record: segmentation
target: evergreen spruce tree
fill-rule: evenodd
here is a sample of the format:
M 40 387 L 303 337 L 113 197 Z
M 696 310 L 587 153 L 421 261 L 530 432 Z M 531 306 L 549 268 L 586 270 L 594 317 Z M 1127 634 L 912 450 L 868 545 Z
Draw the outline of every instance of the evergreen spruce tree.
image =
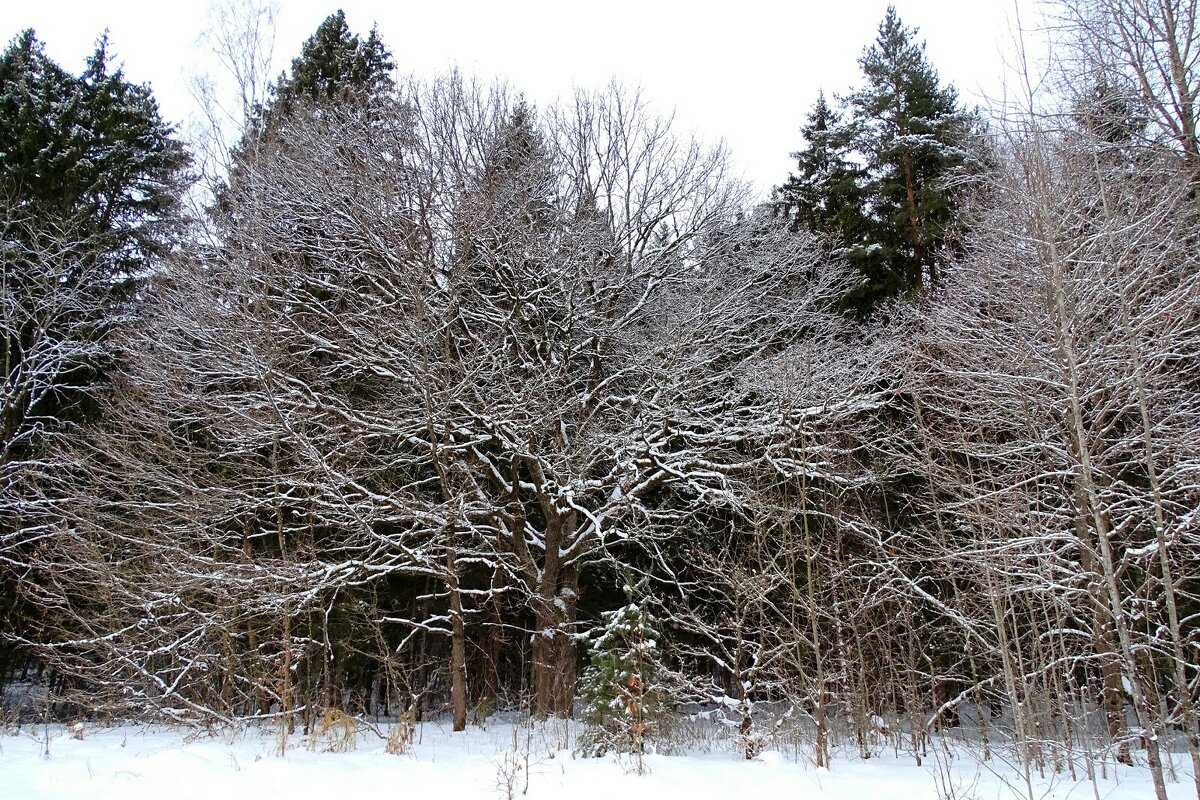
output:
M 303 105 L 351 105 L 367 106 L 393 89 L 391 72 L 396 65 L 374 26 L 365 39 L 350 31 L 343 11 L 339 10 L 324 20 L 314 33 L 303 45 L 299 56 L 292 61 L 290 74 L 282 74 L 271 89 L 271 97 L 257 125 L 264 131 L 272 131 Z
M 391 55 L 374 29 L 365 38 L 351 33 L 343 11 L 328 16 L 304 43 L 289 69 L 274 82 L 263 106 L 254 110 L 233 153 L 228 176 L 216 189 L 210 215 L 218 236 L 210 260 L 197 266 L 249 277 L 255 284 L 255 319 L 289 319 L 286 333 L 272 341 L 272 368 L 355 408 L 377 401 L 380 378 L 351 370 L 330 374 L 323 354 L 314 355 L 313 342 L 325 336 L 330 305 L 350 305 L 353 297 L 380 297 L 379 276 L 347 262 L 358 231 L 339 226 L 334 209 L 374 192 L 374 184 L 328 192 L 324 188 L 325 175 L 372 175 L 367 164 L 384 153 L 398 155 L 396 129 L 408 120 L 394 108 Z M 329 599 L 324 612 L 329 666 L 310 676 L 306 685 L 294 682 L 286 670 L 279 672 L 285 706 L 315 708 L 336 696 L 334 662 L 342 677 L 370 663 L 362 646 L 364 609 L 380 607 L 374 586 L 346 586 Z M 278 558 L 283 554 L 337 548 L 349 534 L 339 522 L 319 521 L 290 532 L 276 541 L 255 541 L 248 557 Z M 285 615 L 277 632 L 292 664 L 308 663 L 299 621 Z M 304 491 L 267 492 L 261 505 L 310 515 L 316 501 Z M 260 450 L 260 457 L 270 459 L 272 475 L 281 475 L 305 458 L 289 440 Z M 392 221 L 402 218 L 396 209 L 379 208 Z M 261 388 L 250 384 L 244 390 L 250 398 Z M 455 726 L 466 722 L 456 709 Z M 281 714 L 285 729 L 294 717 Z M 229 476 L 235 486 L 242 475 Z
M 10 212 L 21 210 L 33 215 L 72 216 L 80 194 L 77 172 L 86 144 L 72 123 L 82 112 L 77 80 L 45 55 L 44 47 L 31 30 L 27 30 L 13 40 L 0 58 L 0 181 Z
M 862 171 L 849 157 L 852 129 L 842 123 L 841 115 L 829 105 L 823 90 L 807 118 L 807 123 L 802 129 L 805 148 L 790 155 L 797 160 L 797 174 L 791 174 L 776 194 L 776 209 L 790 221 L 793 230 L 808 229 L 825 236 L 831 241 L 842 243 L 853 240 L 862 223 L 858 182 Z
M 229 224 L 232 220 L 222 219 L 222 212 L 228 209 L 231 190 L 247 171 L 289 145 L 289 124 L 301 117 L 335 107 L 342 116 L 370 111 L 392 97 L 394 86 L 391 73 L 395 66 L 391 55 L 374 27 L 365 39 L 350 32 L 344 13 L 340 10 L 325 19 L 313 34 L 302 45 L 300 54 L 292 61 L 290 72 L 282 73 L 271 87 L 267 101 L 253 111 L 239 142 L 233 150 L 228 176 L 214 190 L 216 201 L 213 209 L 219 225 Z
M 6 565 L 19 565 L 33 519 L 19 482 L 40 463 L 48 440 L 64 430 L 67 424 L 95 414 L 95 391 L 114 359 L 107 341 L 113 328 L 129 317 L 154 260 L 173 245 L 179 226 L 179 206 L 188 158 L 172 127 L 162 119 L 149 88 L 130 83 L 109 62 L 107 37 L 101 38 L 82 75 L 75 77 L 48 58 L 32 29 L 19 34 L 0 55 L 0 361 L 4 368 L 0 399 L 0 539 L 6 551 Z M 0 630 L 25 635 L 28 613 L 15 606 L 14 575 L 0 571 Z M 0 682 L 7 673 L 4 661 L 11 653 L 0 644 Z
M 590 641 L 590 665 L 582 677 L 581 694 L 584 705 L 584 720 L 588 727 L 580 739 L 580 748 L 585 755 L 599 757 L 611 750 L 635 755 L 640 772 L 647 742 L 654 740 L 656 720 L 667 710 L 667 694 L 662 684 L 664 671 L 660 661 L 654 620 L 647 610 L 632 600 L 632 589 L 626 586 L 627 604 L 622 608 L 602 614 L 603 624 Z
M 1144 143 L 1150 122 L 1142 100 L 1132 93 L 1121 89 L 1101 76 L 1094 80 L 1090 91 L 1082 92 L 1073 101 L 1073 122 L 1080 132 L 1092 138 L 1097 145 L 1109 145 L 1113 148 L 1132 149 Z
M 173 240 L 187 156 L 172 127 L 162 120 L 149 88 L 129 83 L 120 69 L 113 70 L 109 62 L 107 36 L 101 38 L 82 75 L 76 79 L 48 58 L 31 29 L 18 36 L 0 57 L 0 197 L 8 204 L 9 222 L 15 213 L 30 229 L 92 243 L 92 256 L 106 261 L 113 275 L 129 276 L 142 271 L 149 259 L 165 250 Z
M 389 52 L 374 27 L 365 39 L 350 32 L 344 13 L 340 10 L 326 18 L 302 46 L 289 71 L 281 74 L 272 86 L 266 103 L 254 111 L 233 153 L 228 176 L 215 189 L 216 202 L 210 212 L 226 240 L 236 241 L 245 233 L 238 228 L 244 220 L 227 212 L 244 201 L 243 193 L 254 193 L 247 176 L 270 172 L 279 158 L 305 158 L 305 153 L 292 151 L 300 127 L 316 122 L 329 125 L 331 133 L 345 126 L 365 126 L 364 131 L 385 114 L 371 114 L 392 98 L 394 85 L 390 73 L 395 67 Z M 313 228 L 308 221 L 299 218 L 286 221 L 296 227 L 291 257 L 304 257 L 305 244 L 319 241 L 323 233 Z M 324 278 L 315 275 L 314 300 L 324 295 L 318 287 Z
M 172 127 L 162 120 L 149 88 L 129 83 L 119 69 L 110 68 L 107 37 L 101 38 L 82 75 L 76 78 L 51 61 L 31 30 L 20 34 L 0 56 L 0 220 L 3 224 L 5 335 L 2 355 L 6 370 L 5 415 L 0 437 L 5 452 L 31 426 L 46 433 L 66 417 L 78 413 L 99 373 L 104 369 L 103 341 L 114 322 L 129 313 L 129 305 L 156 258 L 172 246 L 178 230 L 180 201 L 188 158 Z M 40 393 L 39 403 L 22 397 L 15 382 L 30 369 L 26 359 L 39 347 L 44 354 L 52 341 L 55 352 L 75 354 L 61 360 L 53 377 L 54 391 Z M 70 307 L 70 314 L 58 313 L 52 323 L 45 316 L 48 310 Z

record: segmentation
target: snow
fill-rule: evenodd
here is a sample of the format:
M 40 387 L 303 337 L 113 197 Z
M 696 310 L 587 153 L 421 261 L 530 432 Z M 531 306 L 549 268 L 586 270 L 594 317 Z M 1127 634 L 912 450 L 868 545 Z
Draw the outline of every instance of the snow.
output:
M 757 797 L 791 797 L 856 800 L 861 797 L 936 799 L 945 760 L 930 755 L 923 767 L 887 753 L 863 762 L 847 753 L 835 753 L 832 770 L 819 769 L 789 753 L 769 749 L 750 762 L 718 747 L 685 755 L 647 755 L 648 775 L 635 775 L 631 765 L 611 758 L 586 759 L 573 756 L 574 729 L 559 721 L 538 725 L 491 724 L 456 735 L 438 722 L 419 725 L 411 751 L 401 756 L 387 754 L 378 732 L 360 729 L 355 750 L 343 753 L 309 752 L 297 733 L 286 756 L 276 756 L 278 733 L 269 727 L 215 735 L 164 726 L 97 727 L 88 722 L 80 741 L 67 726 L 50 726 L 49 758 L 45 758 L 45 729 L 40 725 L 0 734 L 0 798 L 157 800 L 161 798 L 286 797 L 292 800 L 337 797 L 416 797 L 501 798 L 520 797 L 528 779 L 527 798 L 573 798 L 653 797 L 657 800 Z M 947 768 L 961 794 L 983 800 L 1024 795 L 1021 778 L 999 758 L 983 765 L 960 753 Z M 1153 796 L 1149 775 L 1144 769 L 1109 766 L 1108 778 L 1094 788 L 1105 800 L 1134 800 Z M 1034 772 L 1035 798 L 1095 797 L 1092 786 L 1050 774 L 1039 780 Z M 1167 786 L 1170 798 L 1194 797 L 1190 779 L 1180 770 L 1180 781 Z

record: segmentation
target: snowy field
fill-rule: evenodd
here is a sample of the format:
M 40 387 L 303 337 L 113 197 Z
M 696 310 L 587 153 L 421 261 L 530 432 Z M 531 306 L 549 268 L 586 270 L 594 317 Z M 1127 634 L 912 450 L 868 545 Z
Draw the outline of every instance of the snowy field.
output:
M 87 727 L 80 741 L 64 726 L 11 729 L 0 735 L 0 798 L 67 798 L 74 800 L 165 798 L 332 798 L 344 796 L 470 798 L 654 798 L 658 800 L 709 798 L 779 798 L 981 800 L 999 798 L 1138 800 L 1154 796 L 1147 771 L 1137 768 L 1107 768 L 1107 779 L 1074 782 L 1065 775 L 1034 776 L 1031 794 L 1018 771 L 997 757 L 984 766 L 968 755 L 929 757 L 918 767 L 912 758 L 887 752 L 865 761 L 835 751 L 832 770 L 817 769 L 800 754 L 769 750 L 748 762 L 713 741 L 696 741 L 686 754 L 646 756 L 647 774 L 637 775 L 628 759 L 586 759 L 572 756 L 573 731 L 558 723 L 541 726 L 494 724 L 456 735 L 435 722 L 418 726 L 412 746 L 403 756 L 386 753 L 382 731 L 360 730 L 350 752 L 310 751 L 303 736 L 293 735 L 286 756 L 279 756 L 277 731 L 249 728 L 236 733 L 208 734 L 163 726 Z M 1179 781 L 1168 786 L 1171 799 L 1195 797 L 1190 777 L 1177 762 Z

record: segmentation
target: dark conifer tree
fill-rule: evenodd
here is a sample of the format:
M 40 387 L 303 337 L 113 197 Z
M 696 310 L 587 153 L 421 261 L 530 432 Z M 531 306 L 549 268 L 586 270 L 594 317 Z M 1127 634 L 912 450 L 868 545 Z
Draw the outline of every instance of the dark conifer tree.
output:
M 865 49 L 859 63 L 867 83 L 844 98 L 841 109 L 830 108 L 822 93 L 802 130 L 806 147 L 795 154 L 798 170 L 777 192 L 777 208 L 791 219 L 794 228 L 806 228 L 822 235 L 856 267 L 864 281 L 845 298 L 846 307 L 865 315 L 890 298 L 911 294 L 936 286 L 939 264 L 947 257 L 956 215 L 955 182 L 969 173 L 972 160 L 965 149 L 971 118 L 960 109 L 954 87 L 941 85 L 936 70 L 927 62 L 923 45 L 915 40 L 917 30 L 905 26 L 890 6 L 874 43 Z
M 791 221 L 792 230 L 808 229 L 823 235 L 840 244 L 850 241 L 861 226 L 860 195 L 858 185 L 862 170 L 849 159 L 852 129 L 842 123 L 841 114 L 829 105 L 823 90 L 807 118 L 807 123 L 801 130 L 805 143 L 805 148 L 790 155 L 797 161 L 797 170 L 776 192 L 776 209 Z
M 32 30 L 27 30 L 13 40 L 0 58 L 0 169 L 6 201 L 16 210 L 24 209 L 31 215 L 35 213 L 70 216 L 79 194 L 77 180 L 72 180 L 85 145 L 69 124 L 68 116 L 79 116 L 81 104 L 76 80 L 45 55 L 42 43 L 37 40 Z
M 295 129 L 289 135 L 289 125 L 308 125 L 314 115 L 322 116 L 331 131 L 373 118 L 357 116 L 393 98 L 392 57 L 374 27 L 365 39 L 351 32 L 341 9 L 324 20 L 302 46 L 300 54 L 292 61 L 290 72 L 282 73 L 272 86 L 266 104 L 254 112 L 233 155 L 226 183 L 217 187 L 213 218 L 226 240 L 237 241 L 242 235 L 238 228 L 242 221 L 228 212 L 242 202 L 240 195 L 254 192 L 252 175 L 272 173 L 280 158 L 306 158 L 303 152 L 292 152 Z M 290 256 L 304 257 L 305 246 L 320 241 L 324 233 L 313 229 L 307 221 L 299 219 L 278 221 L 294 226 L 296 246 Z M 321 276 L 315 276 L 314 300 L 324 296 Z
M 29 369 L 27 358 L 46 336 L 57 341 L 56 349 L 77 352 L 78 357 L 63 360 L 53 379 L 55 391 L 42 393 L 42 403 L 21 402 L 15 387 L 6 393 L 5 422 L 1 436 L 6 447 L 36 420 L 43 431 L 81 403 L 102 364 L 102 342 L 114 321 L 125 314 L 154 257 L 169 249 L 178 231 L 180 198 L 188 158 L 172 127 L 162 120 L 149 88 L 129 83 L 109 62 L 107 37 L 101 38 L 82 75 L 76 79 L 48 58 L 32 30 L 16 37 L 0 58 L 0 220 L 3 224 L 6 317 L 3 359 L 9 384 Z M 71 312 L 50 325 L 43 317 L 48 308 L 62 309 L 65 300 L 50 300 L 69 291 Z
M 254 164 L 287 146 L 289 121 L 298 115 L 305 115 L 322 108 L 336 108 L 341 114 L 351 114 L 370 109 L 391 96 L 394 85 L 391 75 L 395 65 L 389 52 L 374 27 L 365 39 L 350 32 L 343 11 L 339 10 L 325 19 L 310 38 L 302 45 L 300 55 L 293 59 L 290 72 L 282 73 L 272 86 L 265 104 L 253 110 L 240 141 L 233 151 L 228 177 L 215 188 L 216 202 L 214 210 L 219 225 L 233 224 L 233 220 L 224 218 L 222 212 L 228 208 L 232 189 Z
M 107 36 L 101 38 L 81 77 L 73 77 L 48 58 L 32 31 L 26 31 L 14 40 L 0 58 L 0 183 L 5 201 L 38 230 L 50 227 L 79 241 L 90 239 L 92 256 L 106 261 L 114 274 L 130 275 L 141 271 L 149 259 L 170 245 L 177 215 L 187 157 L 171 126 L 162 120 L 149 88 L 128 82 L 119 68 L 111 70 Z
M 390 53 L 373 27 L 365 39 L 350 31 L 343 11 L 339 10 L 324 20 L 314 33 L 302 46 L 300 55 L 292 61 L 290 74 L 281 75 L 272 88 L 270 101 L 262 113 L 262 126 L 269 130 L 304 104 L 356 104 L 366 106 L 392 89 L 391 72 L 395 66 Z
M 1098 144 L 1104 144 L 1119 148 L 1130 148 L 1144 144 L 1147 140 L 1146 132 L 1149 125 L 1149 118 L 1140 99 L 1130 92 L 1123 90 L 1101 76 L 1095 80 L 1090 90 L 1082 93 L 1074 100 L 1073 107 L 1074 122 L 1079 131 L 1089 136 Z
M 869 243 L 881 257 L 863 261 L 872 268 L 870 292 L 880 298 L 934 287 L 956 208 L 952 183 L 966 162 L 963 146 L 968 128 L 968 118 L 960 109 L 954 87 L 941 85 L 936 71 L 925 57 L 924 44 L 915 42 L 917 29 L 904 26 L 893 7 L 889 7 L 874 44 L 865 50 L 859 62 L 868 83 L 848 98 L 855 129 L 855 149 L 866 158 L 866 181 L 862 189 L 876 230 Z
M 325 19 L 269 91 L 267 102 L 253 113 L 235 149 L 226 185 L 219 187 L 211 216 L 220 239 L 202 270 L 233 276 L 229 292 L 235 297 L 246 291 L 258 296 L 252 314 L 265 325 L 288 321 L 272 342 L 272 368 L 356 409 L 379 403 L 381 377 L 356 370 L 329 370 L 329 356 L 313 343 L 340 335 L 327 327 L 331 308 L 345 309 L 363 298 L 379 298 L 381 276 L 350 262 L 361 256 L 361 230 L 343 227 L 335 210 L 363 199 L 354 193 L 374 191 L 375 184 L 351 187 L 348 180 L 332 191 L 321 173 L 343 177 L 370 174 L 372 159 L 401 155 L 408 119 L 396 109 L 391 56 L 374 28 L 366 37 L 351 33 L 342 10 Z M 373 586 L 345 587 L 324 602 L 321 620 L 328 653 L 312 659 L 312 641 L 303 635 L 314 623 L 303 612 L 261 622 L 264 631 L 286 644 L 287 657 L 295 666 L 295 684 L 281 694 L 309 725 L 313 708 L 332 703 L 344 686 L 370 685 L 379 666 L 373 644 L 378 633 L 362 626 L 382 609 L 396 610 L 391 603 L 412 604 L 418 589 L 404 577 L 394 577 L 386 590 Z M 231 509 L 232 525 L 269 530 L 282 517 L 309 520 L 277 537 L 263 537 L 248 546 L 248 555 L 265 563 L 306 553 L 333 552 L 355 536 L 357 528 L 321 516 L 321 498 L 307 486 L 293 486 L 293 476 L 310 455 L 294 438 L 279 437 L 266 422 L 254 434 L 263 436 L 253 459 L 266 466 L 271 485 L 253 490 L 253 506 Z M 223 491 L 244 492 L 253 472 L 212 476 Z M 403 214 L 381 208 L 379 212 L 397 224 L 404 224 Z M 252 399 L 262 386 L 249 384 L 237 390 Z M 371 455 L 384 458 L 385 447 Z
M 107 36 L 101 38 L 83 73 L 76 78 L 51 60 L 31 29 L 17 36 L 0 56 L 0 356 L 4 382 L 0 390 L 0 540 L 0 569 L 20 564 L 38 525 L 21 483 L 40 467 L 47 443 L 69 423 L 94 415 L 96 390 L 114 360 L 108 334 L 130 315 L 155 258 L 173 246 L 180 225 L 179 206 L 188 158 L 172 127 L 162 119 L 149 88 L 130 83 L 110 64 Z M 0 572 L 0 631 L 21 633 L 29 618 L 14 605 L 13 577 Z M 0 689 L 7 677 L 8 650 L 0 649 Z

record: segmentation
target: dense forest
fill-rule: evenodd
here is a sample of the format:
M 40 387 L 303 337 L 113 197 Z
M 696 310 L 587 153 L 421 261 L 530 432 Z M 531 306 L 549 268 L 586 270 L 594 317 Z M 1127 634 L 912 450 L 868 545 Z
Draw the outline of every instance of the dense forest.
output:
M 539 108 L 514 91 L 458 75 L 405 80 L 380 33 L 354 34 L 342 12 L 329 16 L 265 93 L 244 82 L 240 129 L 227 147 L 188 145 L 99 45 L 79 76 L 62 69 L 27 30 L 0 54 L 0 676 L 6 699 L 41 686 L 43 703 L 5 705 L 5 714 L 154 719 L 217 727 L 255 719 L 306 732 L 329 712 L 386 719 L 445 714 L 457 732 L 501 709 L 586 720 L 589 749 L 642 748 L 675 707 L 718 709 L 748 758 L 783 721 L 802 729 L 819 767 L 846 741 L 866 759 L 885 742 L 921 761 L 935 731 L 969 725 L 983 754 L 1011 742 L 1026 773 L 1143 760 L 1162 799 L 1179 757 L 1200 785 L 1200 148 L 1200 32 L 1197 0 L 1062 0 L 1055 8 L 1056 81 L 1027 80 L 1025 97 L 1004 108 L 968 109 L 927 58 L 919 33 L 890 9 L 861 55 L 858 86 L 815 98 L 788 174 L 765 202 L 734 180 L 727 151 L 679 132 L 636 90 L 614 85 Z M 226 55 L 253 77 L 253 38 L 229 36 Z

